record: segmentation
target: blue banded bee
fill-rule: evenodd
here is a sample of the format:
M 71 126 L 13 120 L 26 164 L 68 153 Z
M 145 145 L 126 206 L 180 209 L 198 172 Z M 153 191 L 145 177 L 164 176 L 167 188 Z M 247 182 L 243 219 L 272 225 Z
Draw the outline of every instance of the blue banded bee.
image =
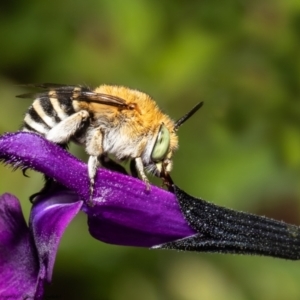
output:
M 196 105 L 191 111 L 175 122 L 160 110 L 154 100 L 145 93 L 120 86 L 102 85 L 93 90 L 86 86 L 73 86 L 54 84 L 33 85 L 44 90 L 39 94 L 26 94 L 17 96 L 23 98 L 34 97 L 34 101 L 25 114 L 24 123 L 21 130 L 38 133 L 47 139 L 66 148 L 68 142 L 73 141 L 84 146 L 89 157 L 88 162 L 88 175 L 90 179 L 90 195 L 92 200 L 95 175 L 99 165 L 105 165 L 109 160 L 108 155 L 115 157 L 118 161 L 131 160 L 131 171 L 137 176 L 139 175 L 149 190 L 149 182 L 144 170 L 161 178 L 168 184 L 171 180 L 169 173 L 172 168 L 172 156 L 178 145 L 178 138 L 176 133 L 181 124 L 189 118 L 202 106 L 203 102 Z

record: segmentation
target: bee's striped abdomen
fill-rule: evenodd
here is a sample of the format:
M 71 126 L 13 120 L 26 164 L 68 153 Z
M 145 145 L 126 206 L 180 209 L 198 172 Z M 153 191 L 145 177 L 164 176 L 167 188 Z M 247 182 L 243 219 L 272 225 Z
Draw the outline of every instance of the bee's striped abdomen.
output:
M 75 111 L 72 104 L 72 93 L 63 94 L 52 90 L 47 93 L 40 94 L 29 108 L 26 114 L 24 119 L 24 123 L 22 129 L 24 131 L 32 131 L 40 134 L 44 136 L 54 127 L 63 120 L 72 115 Z

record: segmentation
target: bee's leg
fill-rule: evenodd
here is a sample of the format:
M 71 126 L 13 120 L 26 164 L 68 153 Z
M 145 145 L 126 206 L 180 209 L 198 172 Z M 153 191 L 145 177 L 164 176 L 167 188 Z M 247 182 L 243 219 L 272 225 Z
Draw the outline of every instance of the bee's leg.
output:
M 98 159 L 101 165 L 102 166 L 107 169 L 118 172 L 123 174 L 128 175 L 128 174 L 125 168 L 124 167 L 113 160 L 106 155 L 101 155 Z
M 63 144 L 68 142 L 72 136 L 74 136 L 79 129 L 81 128 L 83 123 L 87 121 L 89 117 L 89 113 L 86 110 L 82 110 L 70 116 L 59 123 L 55 126 L 47 133 L 46 138 L 48 140 L 58 144 Z
M 92 204 L 94 189 L 95 180 L 97 169 L 99 165 L 98 156 L 90 156 L 88 162 L 88 174 L 90 182 L 90 196 L 89 203 L 92 207 L 93 204 Z
M 29 178 L 29 177 L 26 173 L 29 168 L 27 167 L 25 168 L 23 168 L 22 171 L 23 176 Z
M 92 207 L 93 201 L 94 186 L 97 169 L 99 165 L 99 159 L 103 154 L 103 149 L 102 145 L 103 135 L 100 128 L 96 128 L 90 135 L 90 139 L 86 146 L 86 150 L 87 152 L 90 156 L 88 162 L 88 174 L 90 181 L 90 196 L 89 203 Z
M 46 136 L 46 139 L 55 143 L 65 149 L 67 148 L 67 143 L 71 137 L 75 135 L 78 130 L 83 126 L 81 126 L 89 117 L 89 112 L 82 110 L 70 116 L 55 126 L 51 129 L 49 131 Z M 46 176 L 45 177 L 45 184 L 41 191 L 30 196 L 29 200 L 33 203 L 38 195 L 46 193 L 51 189 L 52 184 L 54 180 Z
M 130 163 L 130 170 L 132 177 L 138 178 L 138 171 L 137 169 L 135 160 L 131 160 Z
M 52 184 L 54 180 L 51 178 L 45 175 L 44 174 L 44 179 L 45 181 L 44 186 L 39 192 L 32 194 L 29 198 L 30 202 L 33 203 L 35 202 L 35 198 L 40 195 L 45 194 L 51 189 Z
M 141 178 L 146 184 L 146 189 L 149 190 L 150 190 L 150 184 L 148 179 L 145 173 L 144 172 L 144 168 L 143 163 L 141 157 L 137 157 L 136 159 L 135 157 L 135 163 L 136 169 L 138 172 Z
M 175 193 L 174 192 L 174 183 L 170 175 L 168 174 L 170 173 L 165 173 L 164 176 L 161 177 L 163 182 L 163 186 L 166 186 L 169 192 Z

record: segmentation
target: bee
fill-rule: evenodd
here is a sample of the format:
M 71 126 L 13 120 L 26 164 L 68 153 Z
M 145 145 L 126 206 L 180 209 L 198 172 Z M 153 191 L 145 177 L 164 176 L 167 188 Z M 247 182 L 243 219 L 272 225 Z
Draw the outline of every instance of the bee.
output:
M 117 166 L 117 163 L 113 163 L 108 156 L 112 156 L 118 161 L 131 160 L 131 170 L 134 176 L 139 176 L 145 183 L 148 190 L 150 186 L 145 171 L 163 179 L 166 184 L 172 182 L 169 174 L 172 168 L 172 157 L 174 152 L 178 147 L 177 129 L 202 106 L 203 102 L 198 103 L 194 108 L 176 122 L 161 111 L 154 100 L 148 94 L 122 86 L 102 85 L 94 89 L 84 86 L 75 86 L 55 84 L 33 85 L 44 90 L 40 93 L 19 95 L 18 97 L 25 98 L 34 97 L 33 103 L 26 112 L 21 130 L 38 133 L 48 140 L 66 148 L 70 141 L 83 145 L 89 157 L 88 162 L 88 174 L 90 181 L 90 195 L 92 199 L 97 168 L 101 165 L 110 165 Z

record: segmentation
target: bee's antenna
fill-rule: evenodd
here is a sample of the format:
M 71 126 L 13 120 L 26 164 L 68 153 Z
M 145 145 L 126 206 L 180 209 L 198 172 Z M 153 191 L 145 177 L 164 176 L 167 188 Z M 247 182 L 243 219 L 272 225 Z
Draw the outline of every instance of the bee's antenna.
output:
M 174 131 L 177 131 L 182 124 L 186 121 L 195 113 L 202 107 L 204 102 L 201 102 L 199 103 L 190 111 L 178 120 L 175 122 Z

